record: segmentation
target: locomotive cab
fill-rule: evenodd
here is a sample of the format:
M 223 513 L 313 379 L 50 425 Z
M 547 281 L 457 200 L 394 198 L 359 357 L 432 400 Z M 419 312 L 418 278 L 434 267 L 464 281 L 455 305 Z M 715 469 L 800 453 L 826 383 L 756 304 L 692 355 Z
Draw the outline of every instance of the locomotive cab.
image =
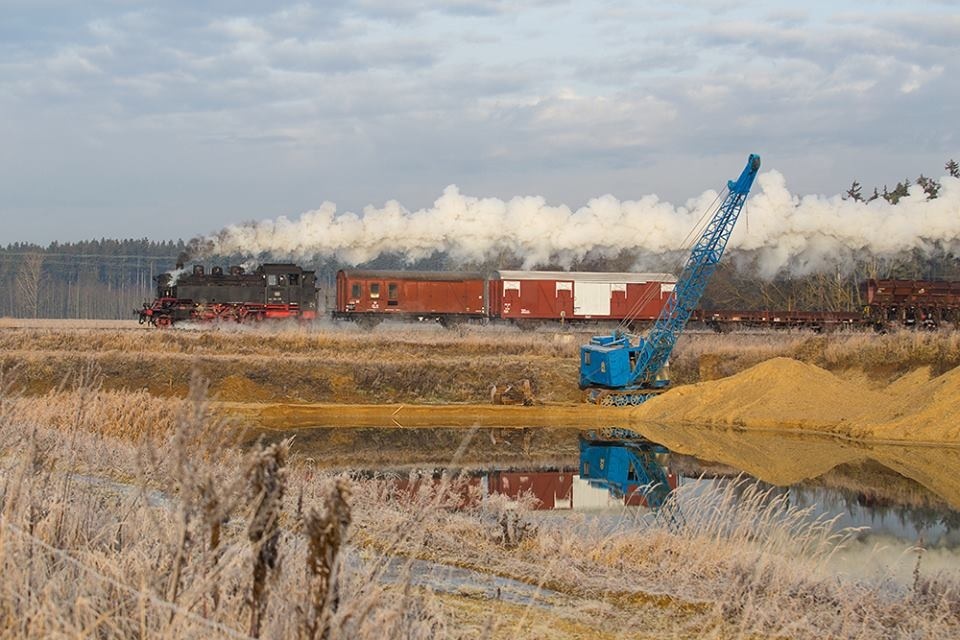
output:
M 303 310 L 308 310 L 315 313 L 317 305 L 317 298 L 314 271 L 305 271 L 293 264 L 266 264 L 258 269 L 264 282 L 264 305 L 295 305 Z

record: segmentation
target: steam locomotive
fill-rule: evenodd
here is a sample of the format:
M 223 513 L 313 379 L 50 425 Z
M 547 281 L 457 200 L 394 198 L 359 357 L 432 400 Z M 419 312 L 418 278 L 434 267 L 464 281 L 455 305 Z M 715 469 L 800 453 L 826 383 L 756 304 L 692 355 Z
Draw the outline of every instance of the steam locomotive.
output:
M 184 321 L 222 321 L 241 322 L 277 318 L 315 319 L 317 315 L 317 291 L 315 273 L 290 263 L 263 264 L 250 273 L 240 266 L 232 266 L 225 272 L 222 267 L 215 266 L 208 275 L 203 265 L 194 265 L 191 272 L 183 273 L 182 267 L 173 273 L 166 273 L 157 277 L 157 298 L 135 311 L 141 324 L 147 323 L 162 328 Z

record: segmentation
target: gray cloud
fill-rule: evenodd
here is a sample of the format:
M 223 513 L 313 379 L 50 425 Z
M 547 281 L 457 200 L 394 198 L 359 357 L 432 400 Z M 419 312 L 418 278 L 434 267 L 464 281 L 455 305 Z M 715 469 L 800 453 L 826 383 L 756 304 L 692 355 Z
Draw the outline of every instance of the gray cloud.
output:
M 959 148 L 954 132 L 959 21 L 949 7 L 930 4 L 908 14 L 855 4 L 842 12 L 736 2 L 674 4 L 621 2 L 513 3 L 502 1 L 368 0 L 280 5 L 259 2 L 127 3 L 6 2 L 0 10 L 0 167 L 12 184 L 0 204 L 0 214 L 20 221 L 6 232 L 28 239 L 47 233 L 30 224 L 42 214 L 66 221 L 57 228 L 67 234 L 190 236 L 236 220 L 296 213 L 330 199 L 349 209 L 398 197 L 411 209 L 430 203 L 444 185 L 455 182 L 471 193 L 501 196 L 536 193 L 575 206 L 611 189 L 623 197 L 639 197 L 650 188 L 667 198 L 683 199 L 715 185 L 698 182 L 704 163 L 735 162 L 747 151 L 762 151 L 796 190 L 835 192 L 856 178 L 867 184 L 900 179 L 903 172 L 935 174 Z M 70 208 L 101 213 L 94 223 L 71 223 Z

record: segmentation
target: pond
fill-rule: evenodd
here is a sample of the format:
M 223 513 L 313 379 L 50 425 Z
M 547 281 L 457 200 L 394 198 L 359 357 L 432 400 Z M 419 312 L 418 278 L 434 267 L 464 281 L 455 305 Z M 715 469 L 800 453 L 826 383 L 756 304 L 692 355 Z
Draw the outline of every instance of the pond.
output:
M 859 530 L 834 556 L 831 563 L 839 573 L 909 581 L 919 558 L 925 571 L 960 570 L 960 448 L 943 446 L 910 446 L 796 434 L 634 424 L 629 429 L 574 429 L 567 427 L 374 427 L 324 426 L 259 432 L 271 441 L 294 435 L 294 451 L 323 469 L 371 475 L 389 475 L 405 482 L 411 477 L 437 477 L 443 473 L 463 473 L 482 495 L 502 494 L 514 500 L 522 494 L 547 526 L 562 526 L 573 512 L 610 528 L 634 526 L 669 498 L 671 490 L 684 486 L 675 502 L 680 511 L 703 507 L 696 497 L 731 482 L 762 489 L 793 507 L 804 509 L 810 519 L 833 519 L 836 530 L 853 527 Z

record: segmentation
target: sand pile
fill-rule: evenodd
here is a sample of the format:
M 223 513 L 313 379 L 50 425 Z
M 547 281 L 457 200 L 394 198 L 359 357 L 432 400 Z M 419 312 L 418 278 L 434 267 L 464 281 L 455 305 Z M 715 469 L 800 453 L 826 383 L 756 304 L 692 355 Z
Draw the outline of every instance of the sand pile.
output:
M 901 396 L 900 411 L 890 416 L 891 420 L 875 429 L 874 433 L 879 436 L 894 436 L 899 433 L 910 432 L 920 439 L 960 441 L 960 368 L 955 368 L 938 377 L 928 381 L 917 389 L 913 389 Z
M 931 380 L 929 368 L 916 370 L 885 387 L 876 387 L 864 380 L 844 379 L 816 366 L 785 358 L 774 358 L 728 378 L 678 388 L 650 401 L 636 410 L 634 418 L 667 423 L 736 426 L 763 429 L 809 429 L 862 437 L 874 437 L 909 440 L 960 441 L 960 367 Z

